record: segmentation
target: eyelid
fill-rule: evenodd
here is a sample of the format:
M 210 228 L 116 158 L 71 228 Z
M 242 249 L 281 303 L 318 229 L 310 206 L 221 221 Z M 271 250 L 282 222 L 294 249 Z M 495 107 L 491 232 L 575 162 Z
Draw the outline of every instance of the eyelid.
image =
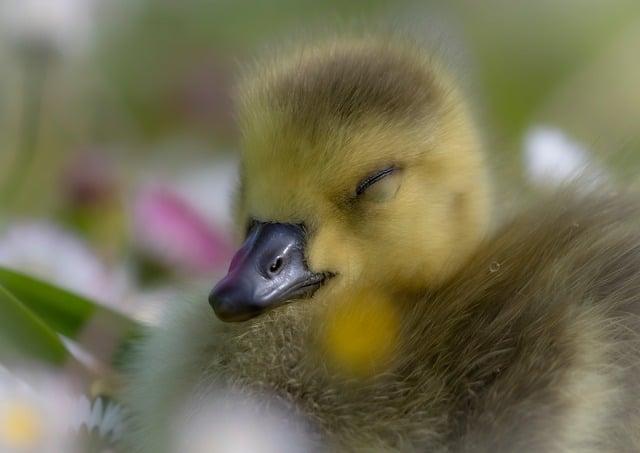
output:
M 367 177 L 358 184 L 356 188 L 356 196 L 358 196 L 365 192 L 366 189 L 385 177 L 399 169 L 395 166 L 391 166 L 380 171 Z

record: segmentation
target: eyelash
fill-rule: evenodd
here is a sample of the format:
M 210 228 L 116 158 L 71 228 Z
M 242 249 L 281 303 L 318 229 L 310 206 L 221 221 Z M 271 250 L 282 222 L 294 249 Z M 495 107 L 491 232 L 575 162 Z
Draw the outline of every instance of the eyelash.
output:
M 397 170 L 397 167 L 393 166 L 381 171 L 377 173 L 367 177 L 358 184 L 356 188 L 356 196 L 360 196 L 371 186 L 380 180 Z

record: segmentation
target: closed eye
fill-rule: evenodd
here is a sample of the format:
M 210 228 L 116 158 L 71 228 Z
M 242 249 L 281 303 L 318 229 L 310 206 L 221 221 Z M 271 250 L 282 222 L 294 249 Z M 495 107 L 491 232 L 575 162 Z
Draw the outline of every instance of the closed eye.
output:
M 395 172 L 398 168 L 395 166 L 391 166 L 384 169 L 378 171 L 366 177 L 361 181 L 358 184 L 356 188 L 356 196 L 360 196 L 370 187 L 387 176 Z

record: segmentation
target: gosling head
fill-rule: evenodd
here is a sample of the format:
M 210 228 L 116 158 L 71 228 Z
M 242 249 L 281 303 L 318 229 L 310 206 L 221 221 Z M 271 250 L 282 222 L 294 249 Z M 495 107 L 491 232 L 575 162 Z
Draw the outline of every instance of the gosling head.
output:
M 286 303 L 325 295 L 334 297 L 358 287 L 374 288 L 384 291 L 423 290 L 439 284 L 454 272 L 475 248 L 486 230 L 488 215 L 488 189 L 482 154 L 476 133 L 460 94 L 438 64 L 411 45 L 369 38 L 334 41 L 300 50 L 257 68 L 240 89 L 239 116 L 243 139 L 240 187 L 237 192 L 236 215 L 238 228 L 246 233 L 244 243 L 233 259 L 227 276 L 211 291 L 210 302 L 219 318 L 228 321 L 243 321 Z

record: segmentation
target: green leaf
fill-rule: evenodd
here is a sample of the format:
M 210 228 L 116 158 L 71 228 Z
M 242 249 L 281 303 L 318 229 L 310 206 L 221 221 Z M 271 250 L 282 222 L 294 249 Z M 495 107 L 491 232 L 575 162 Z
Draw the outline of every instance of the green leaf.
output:
M 102 361 L 109 362 L 125 340 L 140 330 L 140 325 L 134 320 L 123 314 L 85 298 L 35 278 L 10 269 L 0 267 L 0 283 L 10 292 L 29 310 L 53 331 L 57 332 L 79 343 L 89 352 Z
M 68 357 L 67 351 L 57 334 L 7 289 L 0 285 L 0 358 L 5 359 L 24 355 L 33 358 L 56 364 L 62 364 Z
M 43 281 L 16 271 L 0 267 L 0 284 L 10 291 L 35 313 L 39 316 L 55 330 L 68 338 L 75 339 L 85 326 L 89 320 L 95 317 L 100 317 L 116 323 L 127 331 L 139 327 L 135 321 L 123 314 L 83 297 Z

